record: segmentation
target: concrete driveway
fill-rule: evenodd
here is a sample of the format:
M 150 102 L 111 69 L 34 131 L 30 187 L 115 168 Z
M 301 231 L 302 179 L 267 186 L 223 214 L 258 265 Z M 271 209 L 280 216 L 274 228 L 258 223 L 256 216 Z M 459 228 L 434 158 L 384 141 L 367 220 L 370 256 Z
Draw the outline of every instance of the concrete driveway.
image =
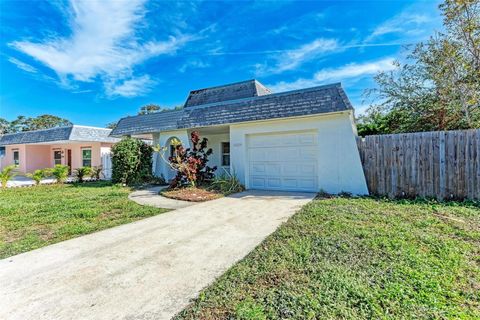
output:
M 5 259 L 0 260 L 0 319 L 169 319 L 184 308 L 201 290 L 253 249 L 282 223 L 313 198 L 315 194 L 250 191 L 229 197 L 198 204 L 132 223 L 70 240 Z

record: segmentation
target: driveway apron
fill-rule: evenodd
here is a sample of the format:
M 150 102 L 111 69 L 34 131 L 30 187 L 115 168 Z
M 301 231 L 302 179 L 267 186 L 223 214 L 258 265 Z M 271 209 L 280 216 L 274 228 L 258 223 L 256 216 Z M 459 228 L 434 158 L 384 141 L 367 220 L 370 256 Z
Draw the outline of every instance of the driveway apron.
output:
M 0 260 L 0 319 L 169 319 L 184 308 L 200 291 L 253 249 L 282 223 L 313 198 L 315 194 L 260 191 L 248 191 L 228 197 L 194 205 L 135 222 L 66 241 L 5 259 Z

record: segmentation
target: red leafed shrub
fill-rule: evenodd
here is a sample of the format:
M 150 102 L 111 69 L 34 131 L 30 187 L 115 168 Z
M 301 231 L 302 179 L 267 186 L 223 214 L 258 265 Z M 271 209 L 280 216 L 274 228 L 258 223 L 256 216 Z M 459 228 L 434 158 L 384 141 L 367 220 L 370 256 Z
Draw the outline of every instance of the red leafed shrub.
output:
M 175 151 L 173 156 L 169 157 L 169 164 L 177 173 L 175 177 L 171 180 L 170 185 L 173 188 L 189 185 L 192 186 L 200 185 L 212 181 L 214 177 L 214 173 L 217 168 L 216 166 L 212 167 L 208 166 L 207 164 L 209 160 L 208 158 L 213 152 L 211 148 L 208 148 L 208 139 L 206 138 L 200 139 L 199 132 L 195 131 L 191 133 L 191 148 L 185 148 L 180 144 L 175 147 Z

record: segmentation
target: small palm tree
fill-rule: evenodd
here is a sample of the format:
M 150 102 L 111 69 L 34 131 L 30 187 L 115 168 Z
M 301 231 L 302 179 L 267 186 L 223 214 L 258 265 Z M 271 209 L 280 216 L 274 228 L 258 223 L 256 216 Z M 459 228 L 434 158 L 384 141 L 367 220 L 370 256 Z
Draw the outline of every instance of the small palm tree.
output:
M 97 181 L 100 180 L 102 173 L 102 166 L 91 167 L 91 177 Z
M 55 167 L 51 169 L 51 174 L 55 177 L 56 181 L 56 182 L 61 184 L 65 182 L 67 180 L 68 176 L 69 167 L 64 165 L 55 165 Z
M 17 174 L 12 171 L 17 167 L 15 165 L 11 165 L 3 168 L 0 172 L 0 180 L 2 187 L 2 189 L 6 189 L 8 181 L 9 181 Z
M 80 183 L 84 182 L 84 179 L 85 177 L 90 175 L 92 171 L 92 168 L 90 167 L 82 167 L 75 170 L 75 175 L 77 179 L 78 182 Z
M 43 169 L 38 169 L 40 170 L 36 170 L 32 173 L 27 173 L 26 176 L 34 180 L 35 181 L 35 185 L 39 185 L 42 179 L 47 175 L 45 170 Z

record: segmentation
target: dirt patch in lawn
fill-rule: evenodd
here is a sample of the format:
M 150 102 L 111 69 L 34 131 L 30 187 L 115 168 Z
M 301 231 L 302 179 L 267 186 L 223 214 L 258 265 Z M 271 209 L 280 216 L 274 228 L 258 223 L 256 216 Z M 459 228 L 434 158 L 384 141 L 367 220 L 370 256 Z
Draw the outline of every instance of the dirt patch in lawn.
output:
M 201 188 L 179 188 L 177 189 L 171 189 L 160 191 L 160 194 L 168 198 L 179 200 L 195 202 L 201 202 L 216 199 L 223 197 L 223 194 L 205 189 Z

